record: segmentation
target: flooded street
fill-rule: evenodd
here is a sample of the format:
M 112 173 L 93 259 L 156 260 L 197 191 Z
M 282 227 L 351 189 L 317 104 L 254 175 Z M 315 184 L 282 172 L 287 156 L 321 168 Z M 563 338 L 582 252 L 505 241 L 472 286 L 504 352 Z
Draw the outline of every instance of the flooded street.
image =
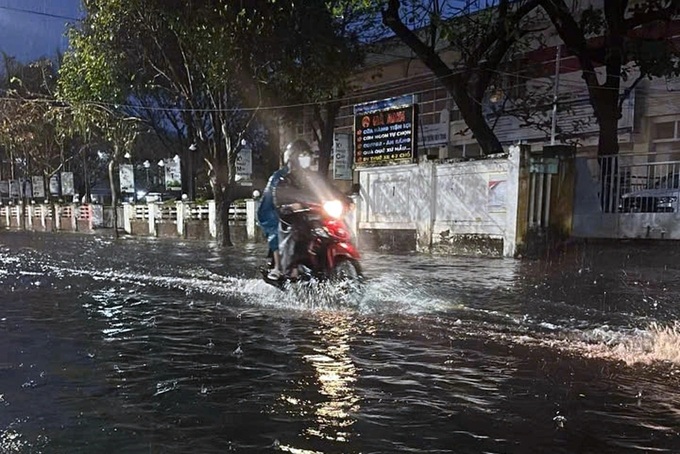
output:
M 566 255 L 543 261 L 368 254 L 363 262 L 368 280 L 361 294 L 343 297 L 331 289 L 280 292 L 255 277 L 265 251 L 261 245 L 222 251 L 202 243 L 175 243 L 165 240 L 2 232 L 0 238 L 0 453 L 79 453 L 102 452 L 165 453 L 281 452 L 298 453 L 613 453 L 680 452 L 680 346 L 674 324 L 680 315 L 680 253 L 662 244 L 576 247 Z

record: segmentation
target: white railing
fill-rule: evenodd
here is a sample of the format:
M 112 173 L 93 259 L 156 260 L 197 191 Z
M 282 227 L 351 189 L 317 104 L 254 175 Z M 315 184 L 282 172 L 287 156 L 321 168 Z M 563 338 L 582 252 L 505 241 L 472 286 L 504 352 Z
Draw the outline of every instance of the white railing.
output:
M 20 226 L 29 230 L 41 227 L 45 229 L 50 225 L 57 230 L 70 230 L 74 231 L 84 228 L 82 223 L 88 223 L 90 229 L 104 226 L 103 206 L 99 205 L 64 205 L 33 204 L 29 205 L 0 205 L 0 225 L 5 227 Z M 180 202 L 173 204 L 156 203 L 131 205 L 123 203 L 122 212 L 122 227 L 126 232 L 132 234 L 132 223 L 147 223 L 150 235 L 157 235 L 159 224 L 174 224 L 179 236 L 183 236 L 188 222 L 206 223 L 212 236 L 216 236 L 216 212 L 214 200 L 206 204 L 200 204 Z M 229 223 L 245 224 L 249 239 L 254 239 L 257 234 L 256 212 L 258 204 L 253 199 L 233 204 L 229 212 Z

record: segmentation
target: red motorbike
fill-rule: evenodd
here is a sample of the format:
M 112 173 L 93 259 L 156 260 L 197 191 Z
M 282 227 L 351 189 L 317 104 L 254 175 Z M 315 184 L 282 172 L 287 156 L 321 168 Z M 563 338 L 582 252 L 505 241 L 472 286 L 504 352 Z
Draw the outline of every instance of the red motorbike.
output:
M 292 279 L 288 276 L 278 280 L 268 279 L 268 273 L 274 267 L 273 259 L 269 260 L 268 266 L 259 268 L 264 280 L 268 283 L 282 289 L 291 281 L 317 282 L 328 281 L 345 282 L 349 281 L 360 282 L 363 278 L 360 262 L 360 255 L 353 242 L 352 233 L 344 220 L 347 212 L 347 206 L 338 200 L 332 200 L 317 204 L 307 204 L 298 209 L 290 209 L 284 218 L 291 221 L 295 243 L 295 251 L 291 267 L 297 268 L 297 277 Z

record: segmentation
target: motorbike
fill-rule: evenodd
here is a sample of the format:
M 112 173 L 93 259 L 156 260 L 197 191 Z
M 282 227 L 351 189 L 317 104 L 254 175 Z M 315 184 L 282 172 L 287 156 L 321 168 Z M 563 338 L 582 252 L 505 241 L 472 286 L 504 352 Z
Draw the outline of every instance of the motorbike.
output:
M 332 200 L 321 203 L 308 203 L 297 209 L 288 208 L 285 217 L 294 219 L 295 226 L 294 231 L 296 248 L 292 265 L 297 268 L 297 278 L 291 279 L 288 275 L 278 280 L 269 279 L 268 275 L 274 264 L 271 252 L 267 266 L 260 267 L 264 281 L 280 289 L 285 289 L 290 282 L 361 282 L 363 278 L 362 269 L 360 263 L 360 255 L 352 239 L 352 234 L 345 221 L 346 207 L 340 200 Z

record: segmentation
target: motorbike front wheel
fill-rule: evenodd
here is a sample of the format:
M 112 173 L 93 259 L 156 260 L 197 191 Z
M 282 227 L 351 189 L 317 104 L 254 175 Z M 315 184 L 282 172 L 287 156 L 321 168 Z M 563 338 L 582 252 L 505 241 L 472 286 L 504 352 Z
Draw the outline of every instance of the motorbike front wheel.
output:
M 335 282 L 356 282 L 360 280 L 362 276 L 359 264 L 350 259 L 345 259 L 338 262 L 331 272 L 330 279 Z

